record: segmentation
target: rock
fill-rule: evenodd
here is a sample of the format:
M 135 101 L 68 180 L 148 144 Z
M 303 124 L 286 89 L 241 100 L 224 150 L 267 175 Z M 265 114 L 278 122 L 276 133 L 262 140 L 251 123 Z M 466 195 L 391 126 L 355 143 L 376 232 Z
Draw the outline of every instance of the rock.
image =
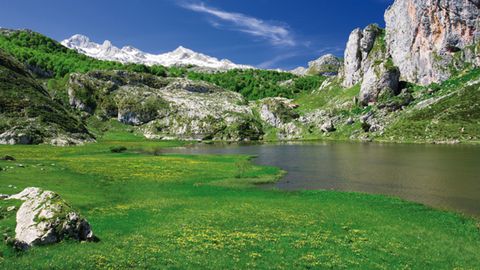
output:
M 372 111 L 371 111 L 366 114 L 361 116 L 360 119 L 362 129 L 366 132 L 377 132 L 381 133 L 384 131 L 385 127 L 385 122 L 384 124 L 382 120 L 381 122 L 381 116 L 377 115 Z
M 351 117 L 349 117 L 345 123 L 347 125 L 351 125 L 355 123 L 354 119 Z
M 360 49 L 361 40 L 363 36 L 361 29 L 356 29 L 352 31 L 349 37 L 344 55 L 344 79 L 343 86 L 347 87 L 351 87 L 360 81 L 361 75 L 359 71 L 361 67 L 362 55 Z
M 343 87 L 351 87 L 362 81 L 365 74 L 380 62 L 387 62 L 389 58 L 383 38 L 382 37 L 385 31 L 375 24 L 371 24 L 364 29 L 356 29 L 352 31 L 348 40 L 344 56 L 344 64 L 342 72 L 343 80 Z
M 290 122 L 283 125 L 279 128 L 279 132 L 277 134 L 277 138 L 280 140 L 291 140 L 300 139 L 302 136 L 302 129 L 298 124 L 297 122 Z
M 351 87 L 361 82 L 361 90 L 359 96 L 359 102 L 363 105 L 376 102 L 379 96 L 384 94 L 393 95 L 398 93 L 400 73 L 399 69 L 395 67 L 387 49 L 384 39 L 384 30 L 375 24 L 371 24 L 364 29 L 356 29 L 351 33 L 346 47 L 344 64 L 342 72 L 343 80 L 342 86 L 347 87 Z M 355 105 L 358 100 L 354 100 Z
M 274 127 L 278 129 L 277 137 L 281 140 L 288 140 L 300 138 L 302 131 L 301 127 L 297 123 L 297 119 L 299 118 L 299 114 L 295 110 L 298 106 L 290 99 L 277 97 L 273 98 L 266 98 L 259 101 L 253 106 L 259 111 L 260 119 L 268 125 Z
M 6 211 L 7 209 L 7 212 L 10 212 L 16 209 L 16 207 L 14 206 L 9 206 L 11 207 L 7 207 Z
M 383 62 L 377 65 L 372 66 L 364 75 L 362 83 L 360 92 L 359 99 L 360 104 L 364 105 L 368 105 L 370 103 L 375 103 L 380 95 L 386 95 L 391 96 L 395 95 L 398 91 L 400 74 L 399 69 L 393 66 L 388 66 L 388 63 Z
M 298 113 L 293 109 L 297 106 L 293 102 L 293 100 L 288 99 L 284 98 L 277 97 L 273 98 L 266 98 L 259 101 L 259 107 L 260 118 L 265 122 L 274 127 L 280 128 L 284 124 L 289 122 L 299 117 Z
M 7 144 L 11 145 L 18 144 L 23 144 L 25 145 L 34 143 L 35 138 L 33 138 L 29 135 L 16 128 L 13 128 L 9 130 L 4 132 L 5 133 L 0 134 L 0 144 Z
M 328 121 L 321 125 L 320 130 L 321 128 L 321 131 L 326 133 L 335 131 L 335 128 L 331 120 L 328 120 Z
M 361 123 L 367 122 L 374 114 L 373 111 L 369 111 L 369 112 L 363 115 L 361 115 L 359 119 Z
M 87 112 L 103 114 L 110 117 L 114 117 L 120 122 L 138 127 L 145 137 L 153 139 L 213 140 L 237 141 L 258 140 L 263 136 L 262 123 L 257 119 L 248 103 L 241 94 L 223 89 L 211 84 L 200 81 L 194 81 L 182 78 L 166 78 L 140 73 L 120 71 L 98 71 L 84 74 L 72 74 L 69 83 L 69 95 L 71 100 L 75 99 L 88 106 Z M 77 105 L 72 103 L 73 108 L 81 109 Z M 91 93 L 86 97 L 83 93 Z
M 386 39 L 388 50 L 392 57 L 395 65 L 399 67 L 403 79 L 410 82 L 425 85 L 435 82 L 440 82 L 450 77 L 450 67 L 454 67 L 458 64 L 460 68 L 469 63 L 478 66 L 480 62 L 479 46 L 480 38 L 480 2 L 476 0 L 396 0 L 392 6 L 385 12 L 386 30 Z
M 332 76 L 336 76 L 342 64 L 341 60 L 337 57 L 331 54 L 327 54 L 327 55 L 322 56 L 316 60 L 312 61 L 308 63 L 308 69 L 306 70 L 306 74 L 315 75 Z
M 66 202 L 62 200 L 58 194 L 50 191 L 44 191 L 38 188 L 30 187 L 17 194 L 11 196 L 7 199 L 15 199 L 24 201 L 17 212 L 16 219 L 15 240 L 18 247 L 25 249 L 32 246 L 49 244 L 59 242 L 65 238 L 69 238 L 81 241 L 93 241 L 97 240 L 93 233 L 87 220 L 79 216 Z
M 8 198 L 10 196 L 6 194 L 0 194 L 0 199 L 3 200 Z
M 290 71 L 290 73 L 300 76 L 302 76 L 306 75 L 307 71 L 308 70 L 304 67 L 298 67 Z
M 85 124 L 68 110 L 63 104 L 51 96 L 41 83 L 28 70 L 25 66 L 16 59 L 10 56 L 4 52 L 0 50 L 0 91 L 1 95 L 0 102 L 0 118 L 3 124 L 0 128 L 0 144 L 38 144 L 47 142 L 51 139 L 61 136 L 76 138 L 80 140 L 86 140 L 93 139 Z
M 334 115 L 324 110 L 318 109 L 313 111 L 306 114 L 299 118 L 299 122 L 308 127 L 312 133 L 317 130 L 321 130 L 323 132 L 332 132 L 336 130 L 335 125 L 341 123 L 341 119 L 339 115 Z
M 0 160 L 11 161 L 15 161 L 16 159 L 14 157 L 7 155 L 3 156 L 5 157 L 0 158 Z

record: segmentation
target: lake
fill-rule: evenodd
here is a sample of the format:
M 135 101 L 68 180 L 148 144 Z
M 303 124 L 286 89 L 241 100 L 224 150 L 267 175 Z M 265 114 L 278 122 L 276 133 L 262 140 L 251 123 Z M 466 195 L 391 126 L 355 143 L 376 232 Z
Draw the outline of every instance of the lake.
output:
M 258 164 L 280 167 L 288 172 L 279 182 L 271 186 L 284 190 L 313 190 L 317 189 L 361 192 L 396 196 L 408 200 L 426 204 L 436 208 L 452 210 L 480 217 L 480 146 L 470 145 L 428 145 L 406 144 L 350 143 L 326 142 L 312 143 L 252 144 L 218 144 L 208 145 L 202 144 L 178 149 L 174 151 L 189 154 L 244 154 L 257 156 L 254 161 Z

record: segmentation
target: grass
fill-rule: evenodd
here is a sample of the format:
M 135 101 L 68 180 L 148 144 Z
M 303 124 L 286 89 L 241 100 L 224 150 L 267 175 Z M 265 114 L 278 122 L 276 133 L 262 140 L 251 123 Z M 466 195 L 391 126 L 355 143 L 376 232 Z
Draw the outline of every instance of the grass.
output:
M 146 141 L 138 138 L 134 140 L 132 134 L 119 132 L 107 136 L 95 144 L 74 147 L 58 148 L 44 145 L 34 146 L 0 146 L 0 155 L 8 154 L 16 157 L 17 161 L 0 161 L 0 166 L 8 169 L 0 172 L 0 193 L 15 193 L 26 187 L 36 186 L 56 192 L 87 217 L 101 241 L 97 243 L 80 243 L 65 241 L 60 244 L 34 248 L 24 253 L 16 253 L 7 244 L 0 245 L 0 269 L 191 269 L 198 268 L 221 269 L 253 268 L 278 269 L 344 268 L 417 269 L 474 269 L 480 265 L 480 235 L 477 221 L 451 213 L 434 210 L 418 204 L 381 196 L 323 191 L 285 192 L 257 189 L 252 184 L 272 181 L 283 172 L 276 168 L 258 166 L 248 163 L 249 157 L 244 156 L 149 154 L 153 148 L 179 146 L 181 142 Z M 3 215 L 5 208 L 14 202 L 0 202 L 0 231 L 13 235 L 14 214 Z M 111 153 L 110 148 L 121 145 L 129 149 L 122 153 Z M 24 164 L 25 168 L 17 167 L 17 163 Z
M 360 90 L 360 85 L 357 85 L 351 88 L 346 89 L 341 86 L 338 81 L 332 81 L 330 85 L 324 89 L 311 93 L 306 93 L 297 97 L 294 102 L 300 105 L 298 109 L 299 113 L 307 113 L 321 108 L 324 109 L 337 109 L 346 103 L 353 103 L 353 100 Z M 351 106 L 355 104 L 350 104 Z
M 480 100 L 480 82 L 468 84 L 467 83 L 480 79 L 480 68 L 447 80 L 440 85 L 435 85 L 428 87 L 420 87 L 415 90 L 422 100 L 445 97 L 437 102 L 425 108 L 421 109 L 411 108 L 397 118 L 387 129 L 383 137 L 389 140 L 423 142 L 444 141 L 448 141 L 457 140 L 463 142 L 474 142 L 479 140 L 478 135 L 480 132 L 480 106 L 478 101 Z M 435 91 L 431 94 L 423 93 L 429 89 Z

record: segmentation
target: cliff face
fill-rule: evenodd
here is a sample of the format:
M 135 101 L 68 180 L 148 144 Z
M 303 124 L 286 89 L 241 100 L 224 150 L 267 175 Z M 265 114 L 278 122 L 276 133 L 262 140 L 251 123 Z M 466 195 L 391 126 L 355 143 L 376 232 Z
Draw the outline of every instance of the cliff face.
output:
M 361 82 L 361 88 L 359 96 L 359 100 L 361 104 L 365 105 L 376 102 L 379 96 L 384 94 L 393 95 L 398 91 L 399 71 L 393 64 L 390 56 L 387 51 L 385 41 L 385 31 L 373 23 L 364 29 L 356 29 L 351 32 L 346 48 L 343 72 L 343 87 L 351 87 L 360 82 Z
M 480 66 L 479 48 L 478 44 L 480 40 L 480 0 L 398 0 L 385 12 L 386 30 L 386 41 L 389 52 L 395 65 L 399 67 L 403 80 L 424 85 L 445 80 L 451 75 L 453 69 L 466 64 Z

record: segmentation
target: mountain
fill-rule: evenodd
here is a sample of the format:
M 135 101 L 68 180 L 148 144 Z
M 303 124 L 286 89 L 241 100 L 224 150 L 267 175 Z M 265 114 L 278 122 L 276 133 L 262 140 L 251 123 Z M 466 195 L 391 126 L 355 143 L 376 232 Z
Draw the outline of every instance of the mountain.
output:
M 206 68 L 220 70 L 243 69 L 249 69 L 253 68 L 252 66 L 236 64 L 226 59 L 219 60 L 217 58 L 205 55 L 180 46 L 174 51 L 156 55 L 144 52 L 131 46 L 126 46 L 122 48 L 115 47 L 108 39 L 102 45 L 91 41 L 87 36 L 77 34 L 61 42 L 62 45 L 75 50 L 88 56 L 103 60 L 117 61 L 123 63 L 131 63 L 144 64 L 148 66 L 161 65 L 168 67 L 175 66 L 187 66 L 191 65 Z
M 12 57 L 0 50 L 0 144 L 29 144 L 48 143 L 58 145 L 80 144 L 84 142 L 93 141 L 93 138 L 82 121 L 68 110 L 65 106 L 54 100 L 50 95 L 22 64 Z
M 12 130 L 21 135 L 31 130 L 36 133 L 35 121 L 48 121 L 39 128 L 52 127 L 48 130 L 67 130 L 81 133 L 81 123 L 74 119 L 82 116 L 95 130 L 104 131 L 94 126 L 104 120 L 106 127 L 114 119 L 131 126 L 127 128 L 151 138 L 234 140 L 273 140 L 329 138 L 346 140 L 444 143 L 449 142 L 478 141 L 480 132 L 480 87 L 478 6 L 458 0 L 397 0 L 386 14 L 386 30 L 375 24 L 353 30 L 349 37 L 343 60 L 331 55 L 324 56 L 295 71 L 316 76 L 296 76 L 291 73 L 254 69 L 238 69 L 211 73 L 183 68 L 170 68 L 153 64 L 160 61 L 164 65 L 200 64 L 227 68 L 217 60 L 181 47 L 173 52 L 159 55 L 147 54 L 132 47 L 117 48 L 107 41 L 100 45 L 92 42 L 85 36 L 76 35 L 63 43 L 67 48 L 45 36 L 29 31 L 0 31 L 0 47 L 26 65 L 37 77 L 23 74 L 21 80 L 26 87 L 17 87 L 15 75 L 0 81 L 0 118 L 0 134 L 9 135 Z M 46 109 L 38 104 L 51 104 L 56 110 Z M 27 89 L 30 95 L 24 100 L 15 93 L 25 94 Z M 48 93 L 62 102 L 54 104 Z M 122 65 L 134 61 L 154 66 L 139 64 Z M 69 112 L 75 115 L 69 121 L 60 117 L 69 117 Z M 48 88 L 48 92 L 42 90 L 42 81 Z M 74 125 L 67 127 L 58 126 L 70 123 Z M 463 7 L 469 7 L 463 12 L 457 12 Z M 445 18 L 456 18 L 452 22 Z M 403 51 L 407 47 L 416 49 Z M 103 61 L 95 58 L 115 60 Z
M 315 60 L 308 62 L 308 68 L 302 67 L 298 67 L 290 71 L 292 73 L 299 76 L 310 75 L 334 76 L 336 76 L 339 70 L 343 63 L 339 58 L 331 54 L 327 54 L 322 56 Z
M 458 70 L 470 66 L 480 66 L 480 0 L 396 0 L 385 13 L 386 30 L 385 39 L 394 64 L 400 69 L 402 79 L 414 83 L 425 85 L 435 82 L 436 83 L 446 80 Z

